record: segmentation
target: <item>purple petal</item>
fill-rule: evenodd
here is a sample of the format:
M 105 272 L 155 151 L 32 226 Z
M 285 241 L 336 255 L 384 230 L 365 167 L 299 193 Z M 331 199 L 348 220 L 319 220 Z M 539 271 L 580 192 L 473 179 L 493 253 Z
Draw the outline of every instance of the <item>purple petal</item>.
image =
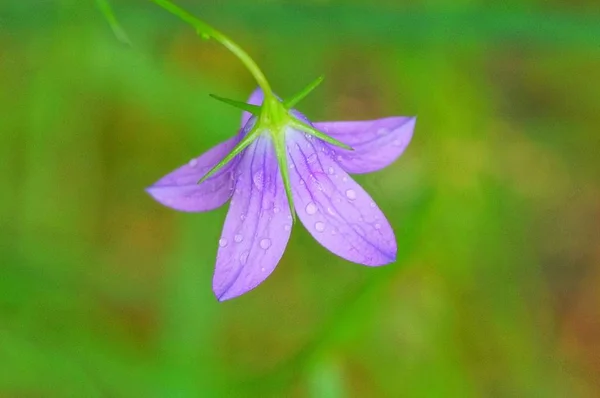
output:
M 307 138 L 304 134 L 290 129 L 287 133 L 288 156 L 290 161 L 293 198 L 299 219 L 318 242 L 337 255 L 350 261 L 371 266 L 383 265 L 395 261 L 397 248 L 393 230 L 383 214 L 371 198 L 340 166 L 333 158 L 334 154 L 329 146 L 316 138 Z
M 264 96 L 263 92 L 261 88 L 256 88 L 250 96 L 247 102 L 248 103 L 254 105 L 262 105 L 263 99 L 264 101 Z M 248 121 L 252 116 L 253 115 L 248 112 L 243 112 L 241 126 L 245 126 Z
M 274 149 L 270 136 L 261 136 L 245 150 L 237 170 L 236 187 L 226 219 L 219 245 L 215 274 L 213 280 L 213 290 L 219 300 L 226 300 L 240 295 L 254 288 L 262 282 L 272 273 L 283 254 L 291 232 L 292 221 L 285 191 L 275 155 Z
M 382 169 L 392 163 L 404 152 L 412 137 L 416 119 L 412 117 L 391 117 L 369 121 L 343 122 L 326 122 L 314 123 L 315 128 L 332 137 L 352 147 L 353 151 L 346 150 L 338 147 L 332 147 L 341 166 L 349 173 L 359 174 L 371 172 Z
M 146 190 L 155 199 L 162 204 L 177 210 L 189 212 L 199 212 L 211 210 L 220 207 L 231 197 L 234 187 L 233 172 L 239 160 L 238 156 L 201 184 L 197 184 L 199 180 L 231 151 L 239 141 L 239 135 L 216 146 L 197 158 L 192 159 L 189 163 L 179 168 L 162 178 Z

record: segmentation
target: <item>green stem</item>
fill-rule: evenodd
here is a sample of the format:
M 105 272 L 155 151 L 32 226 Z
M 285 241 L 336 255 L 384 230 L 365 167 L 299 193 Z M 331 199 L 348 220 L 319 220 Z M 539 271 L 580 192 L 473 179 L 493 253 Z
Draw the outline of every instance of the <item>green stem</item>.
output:
M 171 2 L 167 0 L 150 0 L 194 27 L 198 33 L 205 37 L 211 37 L 223 45 L 237 57 L 243 63 L 253 76 L 258 84 L 262 89 L 265 95 L 265 99 L 275 97 L 265 76 L 255 62 L 247 53 L 228 37 L 214 28 Z

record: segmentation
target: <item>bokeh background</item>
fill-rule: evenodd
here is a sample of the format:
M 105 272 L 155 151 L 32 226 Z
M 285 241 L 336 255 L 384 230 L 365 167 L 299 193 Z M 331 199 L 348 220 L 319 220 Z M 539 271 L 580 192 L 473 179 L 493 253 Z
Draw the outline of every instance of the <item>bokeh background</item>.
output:
M 464 1 L 448 4 L 437 1 L 184 1 L 177 2 L 229 34 L 255 57 L 281 96 L 290 95 L 323 73 L 326 82 L 298 107 L 313 120 L 369 119 L 392 115 L 419 115 L 414 138 L 404 156 L 384 171 L 356 177 L 378 202 L 396 230 L 399 247 L 398 262 L 384 268 L 370 269 L 341 260 L 318 245 L 301 226 L 294 229 L 288 250 L 275 273 L 259 288 L 235 300 L 218 304 L 211 291 L 211 277 L 225 208 L 210 213 L 182 214 L 158 205 L 143 190 L 167 172 L 237 132 L 240 113 L 209 98 L 208 93 L 244 100 L 255 86 L 250 75 L 232 55 L 213 42 L 202 41 L 193 30 L 147 0 L 112 1 L 116 17 L 129 37 L 131 47 L 118 40 L 94 1 L 1 0 L 0 9 L 0 397 L 600 397 L 600 11 L 597 1 Z

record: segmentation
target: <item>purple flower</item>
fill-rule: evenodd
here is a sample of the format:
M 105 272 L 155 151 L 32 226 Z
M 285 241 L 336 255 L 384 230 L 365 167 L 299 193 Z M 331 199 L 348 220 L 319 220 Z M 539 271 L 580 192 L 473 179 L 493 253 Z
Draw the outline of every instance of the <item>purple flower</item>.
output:
M 256 287 L 272 273 L 283 254 L 292 230 L 294 211 L 312 236 L 327 249 L 346 260 L 369 266 L 380 266 L 395 261 L 397 248 L 393 230 L 384 215 L 373 200 L 349 175 L 373 172 L 389 165 L 402 154 L 411 139 L 415 123 L 415 117 L 392 117 L 370 121 L 310 123 L 302 114 L 292 109 L 286 116 L 290 119 L 281 128 L 281 146 L 276 135 L 269 133 L 269 124 L 258 118 L 245 111 L 242 120 L 242 128 L 236 136 L 218 145 L 156 182 L 147 191 L 160 203 L 180 211 L 199 212 L 215 209 L 231 200 L 219 245 L 213 283 L 214 293 L 220 301 L 234 298 Z M 243 150 L 198 185 L 198 181 L 234 150 L 250 134 L 256 135 Z M 290 121 L 300 121 L 332 138 L 328 143 Z M 250 104 L 261 105 L 263 101 L 262 90 L 256 90 L 249 99 Z M 352 151 L 335 145 L 336 141 L 346 144 Z M 287 173 L 280 167 L 287 164 Z M 292 206 L 287 198 L 292 196 Z M 282 152 L 285 159 L 278 159 Z

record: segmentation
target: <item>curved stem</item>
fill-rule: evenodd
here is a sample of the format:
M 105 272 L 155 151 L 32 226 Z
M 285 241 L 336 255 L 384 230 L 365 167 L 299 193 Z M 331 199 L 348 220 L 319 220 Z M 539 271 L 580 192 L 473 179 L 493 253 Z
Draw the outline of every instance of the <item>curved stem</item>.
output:
M 228 37 L 214 28 L 171 2 L 167 0 L 150 0 L 194 27 L 198 33 L 205 37 L 211 37 L 224 46 L 240 59 L 253 76 L 258 84 L 262 89 L 266 98 L 275 97 L 265 76 L 253 59 L 247 53 Z

